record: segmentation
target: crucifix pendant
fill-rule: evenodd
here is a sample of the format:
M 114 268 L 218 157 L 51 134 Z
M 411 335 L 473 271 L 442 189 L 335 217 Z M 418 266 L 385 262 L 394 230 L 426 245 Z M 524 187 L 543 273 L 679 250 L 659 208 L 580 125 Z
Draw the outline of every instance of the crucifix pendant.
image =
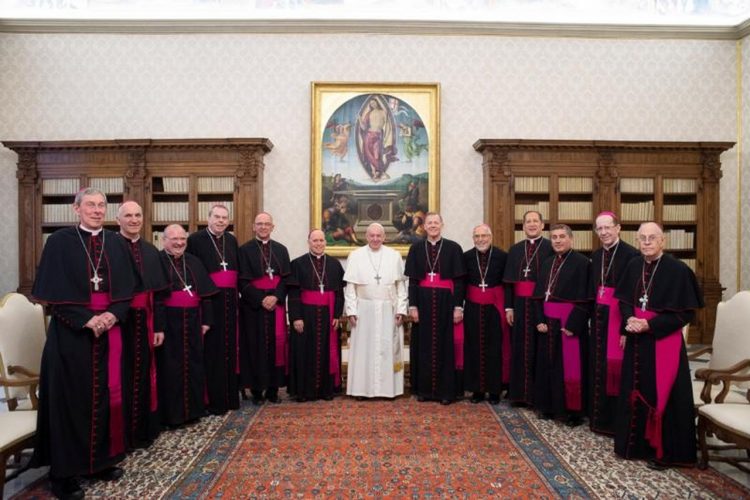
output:
M 219 265 L 223 268 L 223 271 L 227 271 L 228 263 L 226 261 L 222 260 Z
M 381 277 L 378 272 L 378 274 L 374 275 L 376 276 L 374 277 L 378 285 L 380 284 Z
M 549 297 L 551 296 L 551 291 L 548 289 L 545 293 L 545 301 L 549 301 Z
M 530 271 L 530 269 L 528 266 L 523 269 L 524 278 L 528 278 L 528 275 Z
M 192 287 L 192 285 L 185 284 L 184 289 L 183 287 L 182 291 L 186 291 L 192 298 L 193 295 L 191 291 Z
M 486 290 L 487 286 L 488 286 L 484 280 L 483 279 L 479 285 L 480 289 L 481 287 L 483 294 Z
M 324 292 L 324 285 L 321 281 L 321 283 L 319 283 L 319 289 L 321 294 L 325 293 Z
M 604 286 L 600 286 L 599 289 L 599 297 L 603 297 L 605 293 L 605 288 Z
M 95 291 L 99 291 L 99 283 L 103 281 L 103 279 L 99 277 L 98 273 L 96 272 L 95 272 L 93 277 L 89 280 L 94 284 L 94 289 Z
M 434 281 L 434 278 L 436 274 L 437 273 L 432 272 L 428 273 L 428 275 L 430 278 L 431 283 L 432 282 Z
M 639 298 L 639 302 L 641 303 L 641 310 L 645 312 L 648 301 L 648 296 L 645 292 L 643 296 Z
M 271 280 L 273 277 L 274 272 L 273 268 L 269 265 L 266 270 L 266 272 Z

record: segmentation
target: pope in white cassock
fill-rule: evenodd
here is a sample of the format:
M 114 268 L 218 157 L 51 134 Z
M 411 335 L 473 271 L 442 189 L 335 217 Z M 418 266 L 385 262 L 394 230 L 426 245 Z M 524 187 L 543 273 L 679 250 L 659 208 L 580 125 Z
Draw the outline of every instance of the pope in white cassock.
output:
M 403 337 L 403 321 L 408 309 L 408 298 L 402 258 L 398 252 L 383 245 L 385 238 L 384 227 L 374 222 L 366 231 L 368 246 L 357 249 L 349 255 L 344 278 L 347 284 L 345 290 L 345 312 L 351 326 L 347 379 L 347 395 L 358 397 L 394 397 L 403 394 L 404 386 Z

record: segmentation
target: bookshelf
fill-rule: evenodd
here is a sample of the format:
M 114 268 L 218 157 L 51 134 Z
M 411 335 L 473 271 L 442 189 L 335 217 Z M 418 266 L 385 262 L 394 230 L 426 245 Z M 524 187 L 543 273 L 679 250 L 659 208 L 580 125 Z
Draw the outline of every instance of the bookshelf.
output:
M 242 243 L 250 237 L 253 217 L 263 208 L 262 192 L 264 157 L 274 146 L 268 139 L 159 139 L 34 142 L 3 142 L 5 146 L 18 154 L 19 249 L 19 292 L 29 294 L 34 280 L 36 267 L 46 240 L 56 229 L 69 226 L 77 221 L 71 206 L 76 193 L 84 186 L 97 187 L 107 194 L 108 202 L 105 227 L 117 230 L 116 215 L 119 205 L 125 200 L 135 200 L 144 210 L 144 237 L 161 245 L 159 236 L 167 225 L 178 222 L 191 233 L 205 227 L 208 211 L 213 204 L 221 203 L 229 207 L 232 224 L 229 228 Z
M 575 248 L 587 254 L 601 246 L 592 229 L 594 215 L 604 210 L 611 210 L 621 216 L 621 239 L 635 246 L 636 232 L 641 222 L 651 220 L 661 223 L 667 236 L 667 251 L 683 261 L 695 271 L 704 293 L 706 307 L 699 311 L 689 333 L 689 342 L 711 343 L 717 304 L 721 300 L 722 288 L 719 279 L 719 182 L 721 176 L 720 155 L 735 144 L 720 142 L 565 141 L 547 140 L 480 139 L 473 148 L 483 156 L 485 220 L 492 226 L 496 244 L 505 249 L 523 237 L 521 218 L 523 211 L 538 208 L 544 215 L 548 230 L 550 223 L 561 222 L 570 225 L 574 232 Z

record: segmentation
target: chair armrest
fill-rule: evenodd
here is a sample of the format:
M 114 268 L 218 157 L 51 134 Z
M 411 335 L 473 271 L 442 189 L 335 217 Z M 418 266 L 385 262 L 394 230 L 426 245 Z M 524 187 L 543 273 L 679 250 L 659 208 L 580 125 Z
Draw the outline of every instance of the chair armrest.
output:
M 688 360 L 694 360 L 698 359 L 701 355 L 712 353 L 714 347 L 710 346 L 704 346 L 688 354 Z
M 707 385 L 711 382 L 715 383 L 720 381 L 723 384 L 722 389 L 715 399 L 714 403 L 723 403 L 730 389 L 733 382 L 745 382 L 750 381 L 750 374 L 744 375 L 738 375 L 718 373 L 710 377 L 706 384 Z
M 13 387 L 29 387 L 29 395 L 32 405 L 32 409 L 36 410 L 38 406 L 38 399 L 36 393 L 39 382 L 39 376 L 25 379 L 9 379 L 4 377 L 0 377 L 0 386 Z
M 703 368 L 696 370 L 695 375 L 696 379 L 703 380 L 708 380 L 712 378 L 716 375 L 727 374 L 733 374 L 750 367 L 750 359 L 744 359 L 730 367 L 721 369 L 711 368 Z M 719 379 L 714 382 L 717 383 Z
M 15 373 L 19 373 L 28 377 L 39 377 L 39 373 L 34 372 L 20 365 L 8 365 L 8 374 L 12 375 Z

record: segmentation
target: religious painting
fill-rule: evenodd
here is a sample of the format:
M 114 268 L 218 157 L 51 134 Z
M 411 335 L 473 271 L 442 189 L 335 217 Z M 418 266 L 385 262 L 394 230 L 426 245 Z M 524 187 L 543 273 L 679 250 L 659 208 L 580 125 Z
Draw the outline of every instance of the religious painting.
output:
M 325 233 L 329 255 L 346 256 L 350 251 L 366 244 L 365 230 L 374 221 L 385 227 L 386 243 L 405 255 L 410 245 L 427 237 L 423 225 L 427 211 L 437 211 L 439 207 L 439 84 L 337 83 L 312 82 L 311 194 L 311 227 L 322 229 Z

